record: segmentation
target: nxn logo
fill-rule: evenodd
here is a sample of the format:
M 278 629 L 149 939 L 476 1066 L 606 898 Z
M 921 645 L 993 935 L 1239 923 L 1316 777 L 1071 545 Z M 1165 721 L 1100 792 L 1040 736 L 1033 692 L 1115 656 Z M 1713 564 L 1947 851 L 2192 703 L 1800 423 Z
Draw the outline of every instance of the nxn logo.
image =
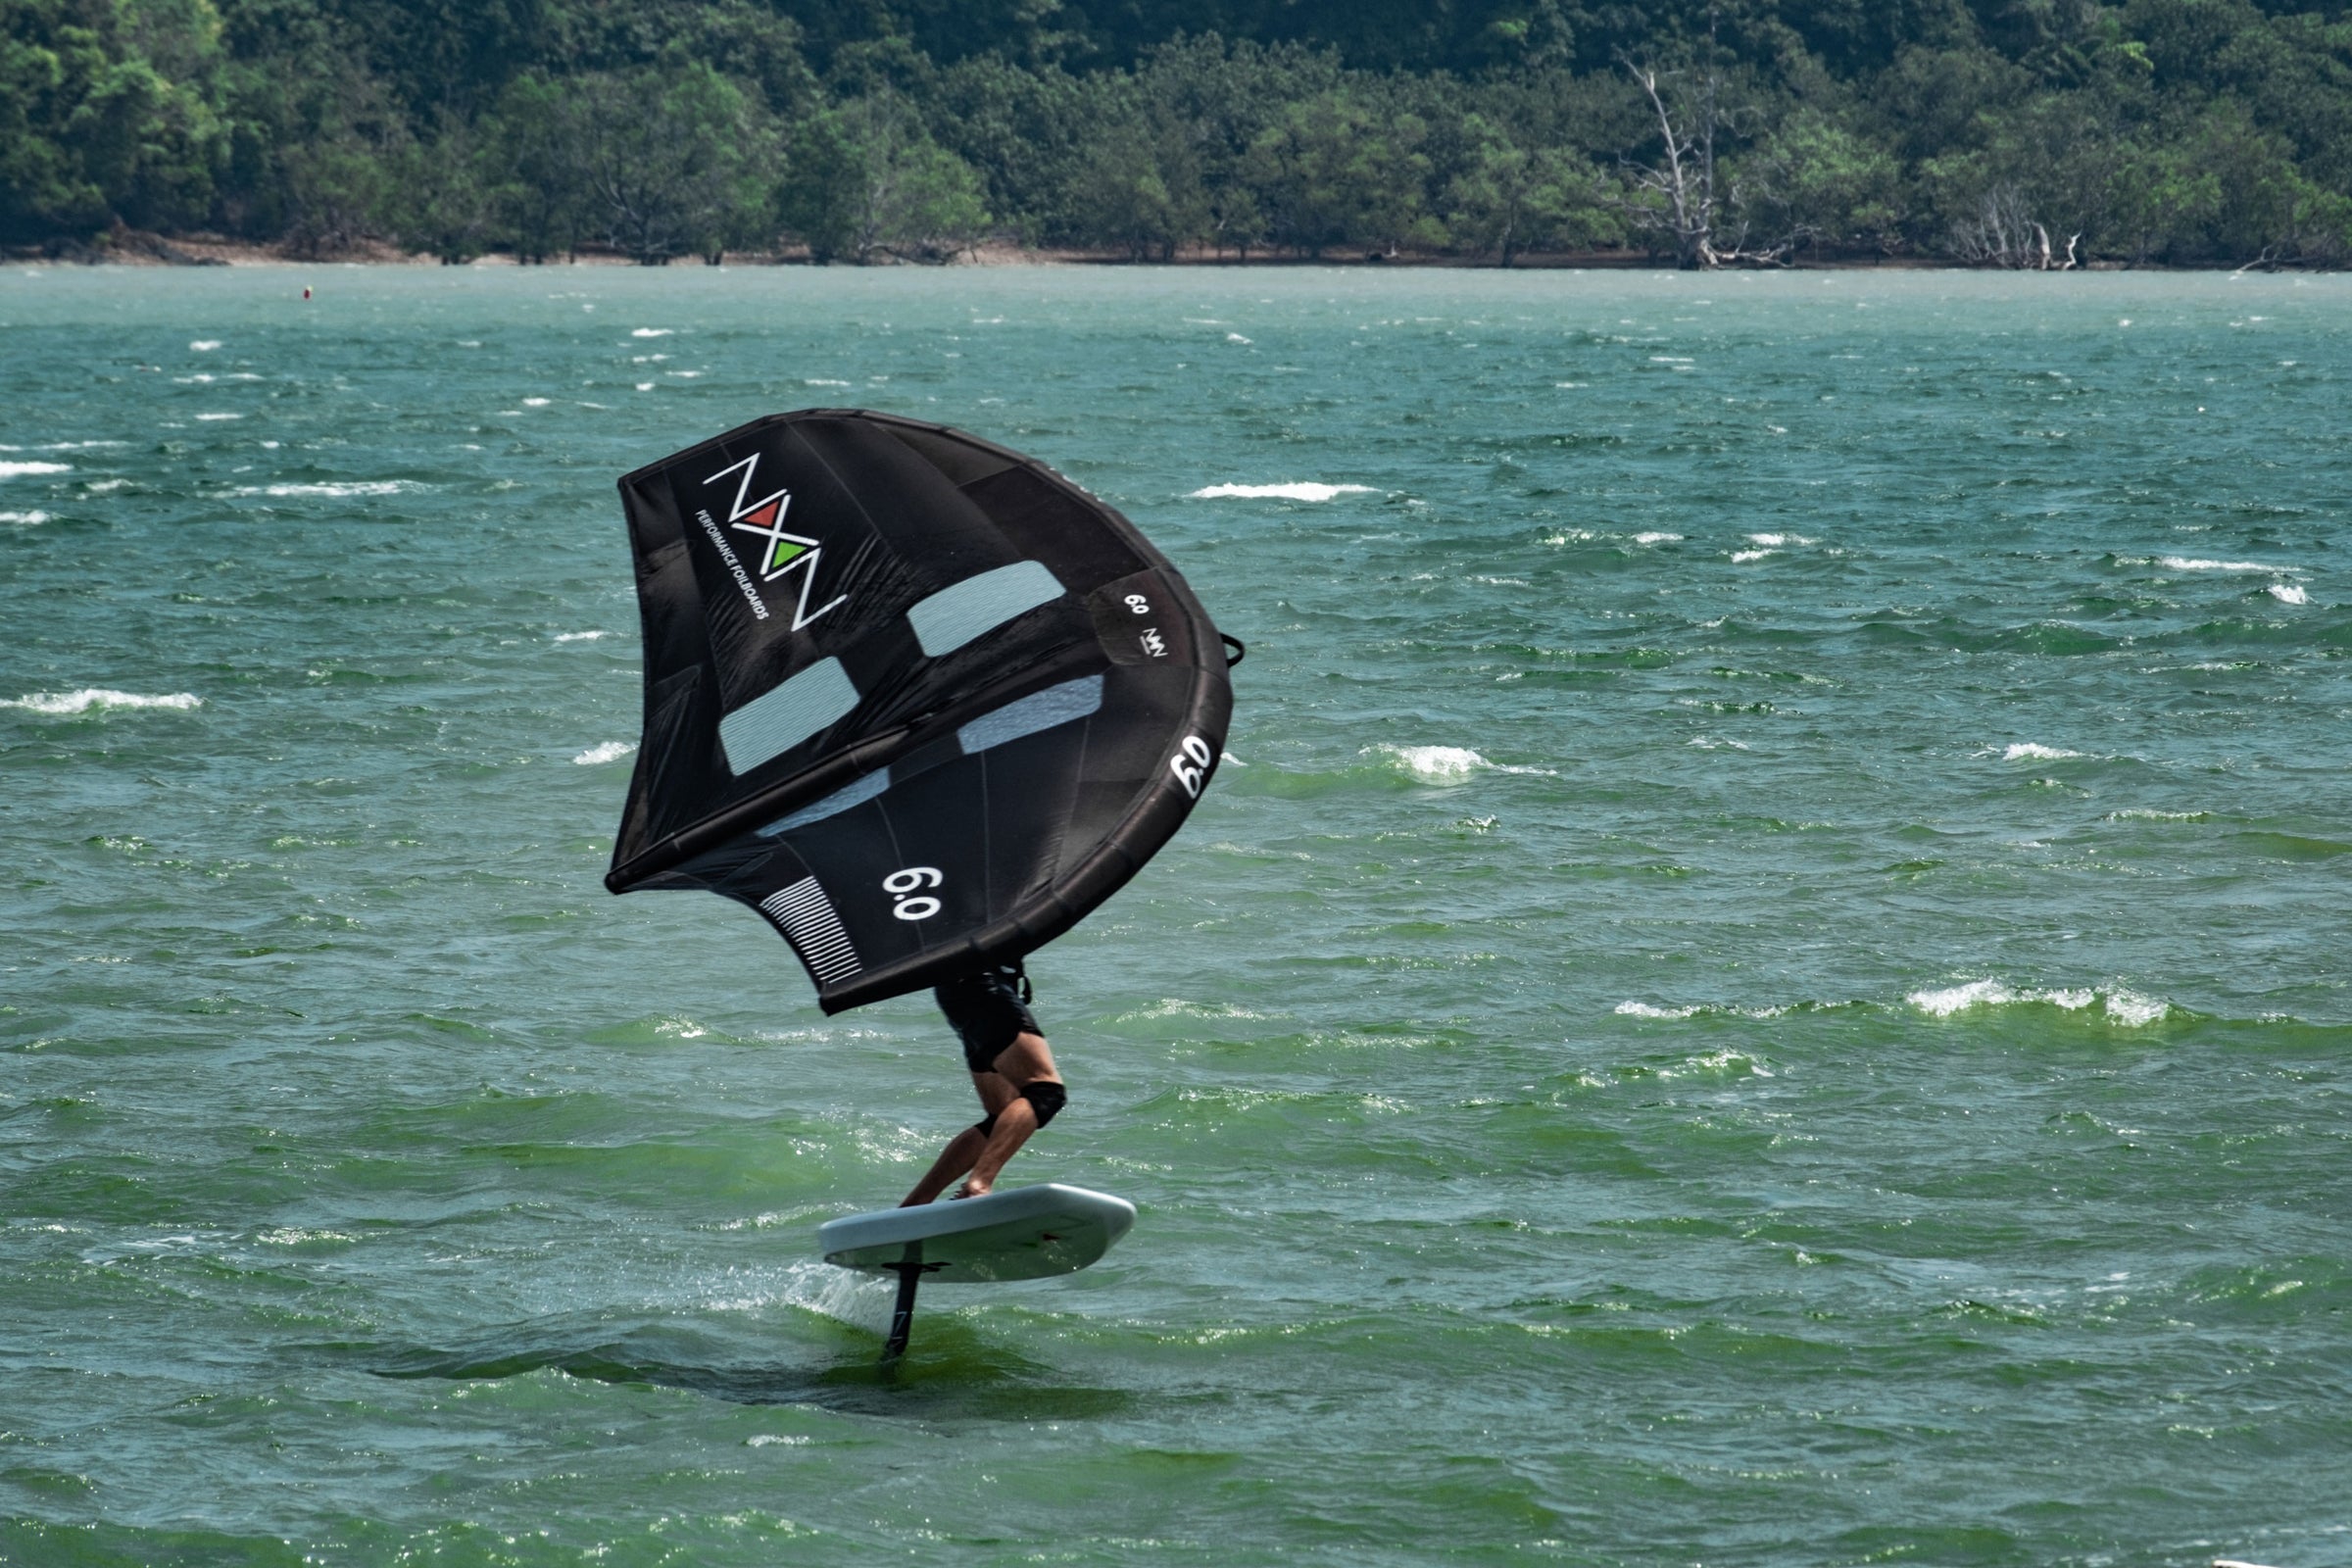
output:
M 732 474 L 740 474 L 727 523 L 731 528 L 758 536 L 766 543 L 759 568 L 761 582 L 769 584 L 796 570 L 802 572 L 793 629 L 799 630 L 847 601 L 845 594 L 811 612 L 808 606 L 823 549 L 817 540 L 787 531 L 783 525 L 793 497 L 785 488 L 756 500 L 752 496 L 760 454 L 755 454 L 706 478 L 706 486 Z

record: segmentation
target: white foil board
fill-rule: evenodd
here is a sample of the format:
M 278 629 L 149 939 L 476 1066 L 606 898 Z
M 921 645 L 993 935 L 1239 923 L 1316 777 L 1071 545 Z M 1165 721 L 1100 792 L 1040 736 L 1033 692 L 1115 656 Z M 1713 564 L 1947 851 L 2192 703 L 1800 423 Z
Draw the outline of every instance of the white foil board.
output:
M 974 1283 L 1021 1280 L 1072 1272 L 1094 1263 L 1133 1226 L 1136 1210 L 1130 1202 L 1115 1197 L 1058 1183 L 994 1192 L 984 1197 L 849 1215 L 824 1223 L 817 1234 L 825 1261 L 849 1269 L 895 1276 L 906 1262 L 922 1264 L 924 1282 Z

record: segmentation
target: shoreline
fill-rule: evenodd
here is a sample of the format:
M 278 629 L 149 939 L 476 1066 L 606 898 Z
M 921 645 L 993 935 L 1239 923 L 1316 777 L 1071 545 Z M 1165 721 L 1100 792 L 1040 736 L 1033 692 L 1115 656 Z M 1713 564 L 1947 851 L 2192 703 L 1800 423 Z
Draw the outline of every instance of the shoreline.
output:
M 1498 271 L 1680 270 L 1671 259 L 1634 251 L 1523 252 L 1504 267 L 1492 257 L 1423 253 L 1329 252 L 1319 257 L 1185 247 L 1166 257 L 1139 258 L 1122 252 L 1020 245 L 992 240 L 936 263 L 889 257 L 870 262 L 826 264 L 848 268 L 947 267 L 1047 267 L 1245 269 L 1348 268 Z M 231 239 L 213 233 L 171 234 L 119 229 L 95 243 L 0 248 L 0 259 L 13 266 L 166 268 L 172 267 L 345 266 L 501 268 L 648 268 L 609 247 L 587 247 L 557 260 L 524 264 L 510 252 L 490 252 L 465 263 L 449 263 L 382 241 L 370 241 L 338 254 L 298 256 L 285 246 Z M 2072 268 L 2031 269 L 2000 268 L 1933 257 L 1824 254 L 1771 266 L 1724 266 L 1717 271 L 1956 271 L 2322 272 L 2335 270 L 2286 262 L 2198 267 L 2094 259 Z M 692 255 L 656 266 L 767 268 L 814 266 L 803 248 L 726 252 L 717 264 Z

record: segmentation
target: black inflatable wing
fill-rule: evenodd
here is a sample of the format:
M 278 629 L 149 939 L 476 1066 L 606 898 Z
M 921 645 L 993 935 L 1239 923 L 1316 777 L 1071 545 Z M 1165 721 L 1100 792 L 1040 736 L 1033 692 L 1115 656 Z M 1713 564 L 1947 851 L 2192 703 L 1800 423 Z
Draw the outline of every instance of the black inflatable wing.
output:
M 1036 463 L 955 430 L 863 411 L 808 411 L 765 417 L 621 478 L 644 628 L 644 736 L 607 885 L 616 893 L 648 888 L 708 888 L 757 908 L 800 955 L 828 1014 L 925 986 L 992 960 L 1010 960 L 1058 936 L 1127 881 L 1175 833 L 1220 760 L 1232 700 L 1221 637 L 1182 578 L 1123 516 Z

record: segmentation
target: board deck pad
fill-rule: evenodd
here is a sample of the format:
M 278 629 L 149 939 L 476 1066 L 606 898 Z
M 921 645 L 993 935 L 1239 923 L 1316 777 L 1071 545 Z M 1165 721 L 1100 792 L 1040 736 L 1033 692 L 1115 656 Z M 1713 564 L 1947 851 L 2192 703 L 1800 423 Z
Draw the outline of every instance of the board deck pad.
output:
M 828 1263 L 864 1272 L 896 1276 L 908 1262 L 919 1265 L 926 1282 L 986 1283 L 1048 1277 L 1089 1267 L 1131 1228 L 1137 1211 L 1126 1200 L 1059 1183 L 994 1192 L 986 1197 L 850 1215 L 827 1222 L 818 1230 L 820 1250 Z

